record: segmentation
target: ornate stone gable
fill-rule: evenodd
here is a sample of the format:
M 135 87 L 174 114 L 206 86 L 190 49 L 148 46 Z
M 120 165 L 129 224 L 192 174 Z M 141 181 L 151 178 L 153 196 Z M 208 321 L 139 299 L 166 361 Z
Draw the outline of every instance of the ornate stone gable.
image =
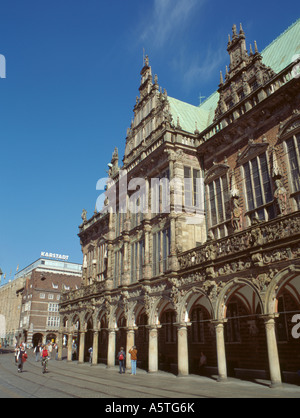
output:
M 218 105 L 215 111 L 215 116 L 214 121 L 216 121 L 225 113 L 249 95 L 255 90 L 269 81 L 275 74 L 273 70 L 262 63 L 262 57 L 258 50 L 257 46 L 255 41 L 255 50 L 254 54 L 251 45 L 249 55 L 246 49 L 245 34 L 241 25 L 239 34 L 238 35 L 236 26 L 234 24 L 232 39 L 231 39 L 229 34 L 229 40 L 227 50 L 230 57 L 230 62 L 229 71 L 227 67 L 226 68 L 225 82 L 221 71 L 220 83 L 218 91 L 220 95 Z
M 134 109 L 134 117 L 130 127 L 127 131 L 126 143 L 124 161 L 124 168 L 127 168 L 128 163 L 134 159 L 139 155 L 144 153 L 147 148 L 152 144 L 161 128 L 169 127 L 174 125 L 171 113 L 166 90 L 163 91 L 159 88 L 157 75 L 156 74 L 153 81 L 151 68 L 149 65 L 149 61 L 148 56 L 146 56 L 144 66 L 141 72 L 141 84 L 139 88 L 140 96 L 136 98 L 136 103 Z
M 215 164 L 206 172 L 205 179 L 205 183 L 207 184 L 214 180 L 215 179 L 220 177 L 227 173 L 229 169 L 229 166 L 226 164 Z
M 250 140 L 246 149 L 239 155 L 237 160 L 237 164 L 240 165 L 254 158 L 267 150 L 269 146 L 269 143 L 265 142 L 261 143 L 256 143 L 255 144 L 253 140 Z

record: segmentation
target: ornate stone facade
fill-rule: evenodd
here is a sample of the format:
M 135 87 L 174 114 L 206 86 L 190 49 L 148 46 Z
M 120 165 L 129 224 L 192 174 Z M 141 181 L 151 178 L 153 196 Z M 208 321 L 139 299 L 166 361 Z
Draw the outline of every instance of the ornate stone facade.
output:
M 90 220 L 84 215 L 79 234 L 84 258 L 82 288 L 64 295 L 60 308 L 62 326 L 60 332 L 69 336 L 69 360 L 71 360 L 72 340 L 78 338 L 78 362 L 85 361 L 89 344 L 94 346 L 93 363 L 104 362 L 110 367 L 115 365 L 116 351 L 121 345 L 130 348 L 135 342 L 139 351 L 139 365 L 152 373 L 161 369 L 176 372 L 179 376 L 197 372 L 201 350 L 208 356 L 207 371 L 218 374 L 221 381 L 229 375 L 267 375 L 274 386 L 296 374 L 300 361 L 298 340 L 292 337 L 292 316 L 300 312 L 300 115 L 300 80 L 292 75 L 295 62 L 289 62 L 278 74 L 265 63 L 255 43 L 255 52 L 247 52 L 244 32 L 241 26 L 238 34 L 235 25 L 228 46 L 230 65 L 224 81 L 222 74 L 218 94 L 218 103 L 213 105 L 214 117 L 203 125 L 207 103 L 195 108 L 168 97 L 167 92 L 160 90 L 157 75 L 153 78 L 148 56 L 141 72 L 140 96 L 136 101 L 133 121 L 127 133 L 125 154 L 121 168 L 116 149 L 111 160 L 104 210 L 96 211 Z M 290 29 L 300 27 L 299 21 L 283 35 L 288 43 Z M 194 116 L 194 129 L 189 123 Z M 183 118 L 189 114 L 189 122 Z

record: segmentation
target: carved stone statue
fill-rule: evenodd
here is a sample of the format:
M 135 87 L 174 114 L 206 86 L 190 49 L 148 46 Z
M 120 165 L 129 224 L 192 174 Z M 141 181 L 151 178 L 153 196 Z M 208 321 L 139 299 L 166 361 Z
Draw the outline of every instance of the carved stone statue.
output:
M 274 193 L 274 197 L 276 201 L 279 212 L 280 215 L 284 215 L 286 214 L 287 206 L 287 192 L 283 185 L 281 180 L 279 179 L 278 178 L 275 182 L 276 189 Z
M 232 197 L 232 226 L 234 230 L 234 232 L 237 232 L 241 230 L 242 222 L 241 215 L 242 217 L 242 210 L 239 205 L 239 202 L 237 197 Z

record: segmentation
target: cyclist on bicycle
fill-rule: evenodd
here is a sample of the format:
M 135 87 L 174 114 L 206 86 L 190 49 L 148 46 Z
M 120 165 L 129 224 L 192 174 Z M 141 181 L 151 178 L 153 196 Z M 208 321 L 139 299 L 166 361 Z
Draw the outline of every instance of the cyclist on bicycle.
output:
M 43 373 L 46 373 L 47 372 L 47 368 L 48 358 L 49 354 L 46 346 L 43 346 L 42 355 L 42 359 Z

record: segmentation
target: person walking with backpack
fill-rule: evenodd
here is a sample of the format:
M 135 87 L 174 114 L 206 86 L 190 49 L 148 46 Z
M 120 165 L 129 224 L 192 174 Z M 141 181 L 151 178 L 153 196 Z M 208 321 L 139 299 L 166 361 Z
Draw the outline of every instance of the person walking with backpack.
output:
M 126 355 L 123 347 L 121 347 L 119 353 L 118 352 L 119 368 L 120 368 L 119 372 L 120 374 L 124 373 L 125 375 L 125 363 Z

